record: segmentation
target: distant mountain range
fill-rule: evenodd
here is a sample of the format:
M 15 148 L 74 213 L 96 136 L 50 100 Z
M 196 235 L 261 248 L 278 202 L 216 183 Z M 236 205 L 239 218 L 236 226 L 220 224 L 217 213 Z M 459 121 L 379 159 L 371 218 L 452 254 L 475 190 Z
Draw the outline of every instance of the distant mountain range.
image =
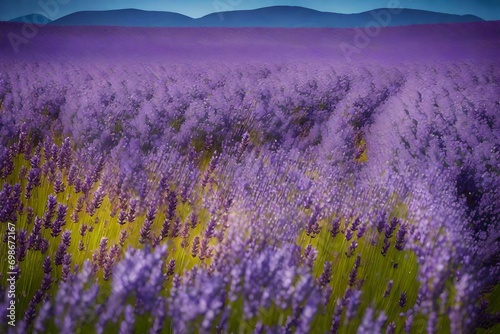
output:
M 273 27 L 296 28 L 344 28 L 363 27 L 369 22 L 375 20 L 375 16 L 385 9 L 381 9 L 355 14 L 341 14 L 318 11 L 301 7 L 287 6 L 275 6 L 252 10 L 246 10 L 215 13 L 196 19 L 176 13 L 146 11 L 131 9 L 104 11 L 87 11 L 74 13 L 52 21 L 38 14 L 30 15 L 12 20 L 10 22 L 33 22 L 39 24 L 47 23 L 60 26 L 117 26 L 140 27 Z M 387 26 L 403 26 L 407 25 L 470 22 L 484 21 L 480 18 L 472 15 L 464 15 L 464 16 L 409 9 L 403 9 L 399 14 L 391 15 Z
M 46 17 L 40 14 L 31 14 L 29 15 L 28 15 L 16 18 L 9 21 L 10 22 L 33 23 L 38 24 L 44 24 L 51 23 L 52 21 Z

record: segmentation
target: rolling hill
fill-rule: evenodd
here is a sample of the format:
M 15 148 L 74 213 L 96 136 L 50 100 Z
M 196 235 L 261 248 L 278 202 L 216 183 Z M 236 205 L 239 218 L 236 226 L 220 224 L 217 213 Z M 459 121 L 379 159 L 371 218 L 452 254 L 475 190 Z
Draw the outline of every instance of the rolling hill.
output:
M 15 22 L 24 23 L 28 22 L 29 23 L 42 24 L 46 24 L 52 22 L 50 19 L 45 16 L 41 14 L 32 14 L 24 16 L 15 18 L 9 21 L 11 22 Z
M 287 6 L 276 6 L 258 9 L 215 13 L 196 19 L 176 13 L 164 12 L 155 12 L 130 9 L 106 11 L 89 11 L 73 13 L 49 23 L 53 25 L 68 26 L 123 26 L 156 27 L 272 27 L 295 28 L 342 28 L 363 27 L 371 21 L 375 21 L 375 17 L 383 11 L 388 12 L 385 8 L 356 14 L 341 14 L 318 11 L 301 7 Z M 482 21 L 481 18 L 471 15 L 464 16 L 438 13 L 418 10 L 403 9 L 400 13 L 391 16 L 386 26 L 403 26 L 407 25 L 470 22 Z

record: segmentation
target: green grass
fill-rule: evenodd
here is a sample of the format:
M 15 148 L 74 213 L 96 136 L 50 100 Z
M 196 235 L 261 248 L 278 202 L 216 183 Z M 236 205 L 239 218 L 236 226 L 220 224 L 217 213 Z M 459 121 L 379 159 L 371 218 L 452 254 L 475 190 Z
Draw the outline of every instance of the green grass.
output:
M 310 244 L 318 250 L 318 256 L 313 271 L 314 277 L 319 277 L 323 270 L 325 261 L 333 262 L 333 276 L 331 282 L 333 292 L 325 316 L 317 316 L 312 327 L 322 333 L 329 330 L 336 300 L 342 297 L 347 287 L 348 276 L 353 266 L 357 254 L 361 254 L 361 263 L 356 280 L 364 280 L 361 289 L 362 293 L 360 307 L 357 314 L 363 314 L 365 309 L 373 305 L 378 312 L 383 311 L 388 317 L 388 322 L 394 321 L 399 329 L 403 327 L 405 318 L 400 317 L 400 313 L 406 311 L 415 303 L 419 284 L 417 280 L 418 267 L 415 255 L 409 251 L 399 251 L 394 248 L 395 236 L 391 238 L 392 245 L 385 257 L 380 252 L 383 242 L 383 232 L 379 236 L 377 231 L 369 229 L 360 240 L 355 235 L 350 241 L 346 240 L 344 234 L 340 233 L 334 238 L 330 235 L 329 226 L 323 225 L 320 233 L 314 238 L 308 237 L 304 231 L 299 238 L 298 244 L 303 248 Z M 341 326 L 340 333 L 354 333 L 362 318 L 358 317 L 349 322 L 348 326 Z M 355 240 L 359 243 L 353 256 L 348 258 L 346 254 L 350 242 Z M 407 293 L 408 303 L 403 309 L 399 305 L 399 297 L 401 292 Z M 393 287 L 389 297 L 383 298 L 389 280 L 393 280 Z M 351 225 L 352 221 L 346 222 L 343 218 L 341 226 Z M 378 241 L 374 244 L 369 243 L 372 238 Z M 344 324 L 345 312 L 340 323 Z M 393 266 L 394 262 L 398 264 L 397 270 Z

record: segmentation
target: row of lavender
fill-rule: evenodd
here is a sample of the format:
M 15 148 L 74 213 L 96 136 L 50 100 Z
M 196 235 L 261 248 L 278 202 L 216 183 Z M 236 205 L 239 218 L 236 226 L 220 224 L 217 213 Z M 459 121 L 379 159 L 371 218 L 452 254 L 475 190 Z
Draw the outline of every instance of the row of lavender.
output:
M 158 160 L 173 147 L 183 155 L 194 149 L 198 153 L 205 148 L 222 150 L 236 147 L 244 132 L 249 132 L 253 145 L 268 145 L 271 150 L 282 148 L 312 149 L 327 163 L 344 166 L 349 172 L 361 169 L 355 162 L 361 156 L 368 140 L 370 161 L 364 170 L 376 179 L 389 162 L 398 171 L 398 160 L 425 171 L 433 164 L 446 171 L 457 184 L 458 194 L 466 197 L 466 203 L 477 220 L 490 219 L 499 213 L 493 204 L 498 193 L 496 189 L 498 158 L 498 69 L 492 64 L 457 64 L 415 65 L 397 69 L 374 65 L 356 68 L 320 65 L 252 65 L 230 66 L 216 65 L 200 67 L 155 65 L 129 67 L 82 67 L 69 64 L 37 63 L 5 64 L 0 76 L 1 126 L 3 145 L 7 144 L 21 122 L 25 122 L 36 142 L 44 138 L 46 131 L 70 136 L 80 149 L 92 149 L 114 161 L 125 175 L 144 172 L 151 161 Z M 144 175 L 133 179 L 144 181 Z
M 19 235 L 20 249 L 42 256 L 49 253 L 60 270 L 53 274 L 66 282 L 52 288 L 51 259 L 46 260 L 39 290 L 32 291 L 31 306 L 26 308 L 25 325 L 42 332 L 48 324 L 70 333 L 90 314 L 100 314 L 94 325 L 101 331 L 123 315 L 119 325 L 125 332 L 145 321 L 154 332 L 166 327 L 178 332 L 191 331 L 190 324 L 209 330 L 260 330 L 308 332 L 312 326 L 332 330 L 414 330 L 426 327 L 429 332 L 446 329 L 459 333 L 490 322 L 487 294 L 498 282 L 498 133 L 498 69 L 490 64 L 416 65 L 402 70 L 380 67 L 348 68 L 298 64 L 197 68 L 179 67 L 87 68 L 66 64 L 12 64 L 1 73 L 2 166 L 3 194 L 2 221 L 16 220 L 25 225 Z M 72 272 L 71 263 L 81 264 L 93 254 L 93 266 Z M 101 267 L 103 281 L 82 293 Z M 18 259 L 29 271 L 36 258 L 23 261 L 26 254 L 19 252 Z M 104 302 L 99 295 L 112 275 L 112 284 Z M 49 137 L 72 136 L 59 146 Z M 124 251 L 128 245 L 141 248 L 143 243 L 154 249 Z M 18 66 L 32 66 L 24 76 Z M 87 229 L 100 232 L 84 239 Z M 377 276 L 386 282 L 381 292 Z M 135 305 L 123 306 L 135 295 Z M 51 290 L 57 302 L 46 296 Z M 74 300 L 75 290 L 83 298 Z M 107 239 L 115 242 L 108 250 Z M 76 235 L 82 236 L 77 249 Z

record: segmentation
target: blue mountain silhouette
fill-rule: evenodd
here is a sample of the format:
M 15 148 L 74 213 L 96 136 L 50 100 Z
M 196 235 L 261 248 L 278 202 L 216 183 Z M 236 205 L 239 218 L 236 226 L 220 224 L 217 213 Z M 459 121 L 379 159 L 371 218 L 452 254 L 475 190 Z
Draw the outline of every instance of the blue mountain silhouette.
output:
M 85 26 L 89 25 L 102 26 L 129 26 L 152 27 L 274 27 L 297 28 L 342 28 L 363 27 L 368 23 L 375 20 L 375 16 L 382 11 L 387 12 L 387 9 L 378 9 L 356 14 L 342 14 L 317 11 L 301 7 L 289 6 L 276 6 L 252 10 L 245 10 L 215 13 L 196 19 L 178 13 L 146 11 L 131 9 L 104 11 L 87 11 L 74 13 L 50 22 L 51 25 L 74 26 Z M 408 9 L 403 9 L 399 14 L 391 15 L 388 26 L 399 26 L 421 24 L 451 23 L 484 21 L 480 18 L 472 15 L 455 15 Z M 22 22 L 21 17 L 11 21 Z M 33 15 L 24 17 L 26 19 L 33 19 Z

